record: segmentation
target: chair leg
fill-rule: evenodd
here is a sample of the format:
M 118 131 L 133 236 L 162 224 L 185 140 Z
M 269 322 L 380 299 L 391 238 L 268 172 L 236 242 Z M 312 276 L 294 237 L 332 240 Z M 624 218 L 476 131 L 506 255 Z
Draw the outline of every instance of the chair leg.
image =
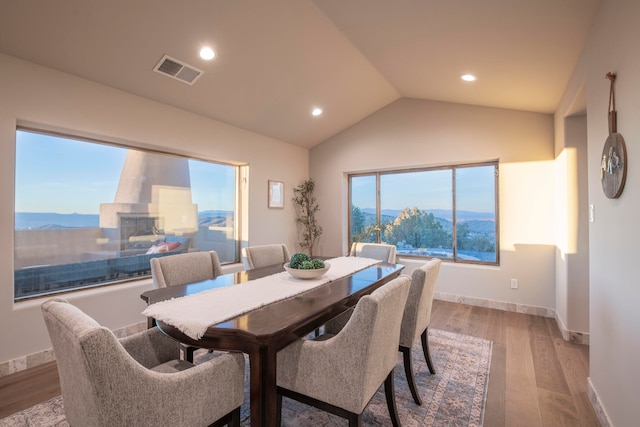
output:
M 232 412 L 231 417 L 229 424 L 230 427 L 240 427 L 240 407 L 238 407 Z
M 384 386 L 385 390 L 385 394 L 388 408 L 393 427 L 400 427 L 401 424 L 399 419 L 395 400 L 394 379 L 394 372 L 392 369 L 391 371 L 385 380 Z
M 362 418 L 362 414 L 357 414 L 344 409 L 316 399 L 285 388 L 277 387 L 276 418 L 276 426 L 280 427 L 281 416 L 282 398 L 283 396 L 314 407 L 348 420 L 350 427 L 361 427 L 363 423 Z M 387 388 L 385 380 L 385 391 Z M 395 404 L 395 400 L 393 400 L 394 406 Z
M 184 360 L 188 362 L 193 363 L 194 359 L 194 353 L 197 348 L 195 347 L 189 346 L 185 346 L 184 349 Z
M 431 360 L 428 343 L 428 328 L 426 328 L 421 335 L 421 338 L 423 350 L 426 362 L 429 370 L 431 374 L 435 375 L 436 371 Z
M 349 427 L 361 427 L 362 425 L 362 414 L 351 414 L 348 419 L 349 421 Z
M 213 423 L 208 426 L 210 427 L 240 427 L 240 417 L 241 419 L 240 406 L 223 417 L 217 420 Z
M 277 393 L 276 416 L 276 427 L 281 427 L 282 409 L 282 401 L 283 397 L 281 393 Z
M 417 405 L 422 405 L 421 399 L 417 391 L 413 372 L 412 363 L 411 348 L 409 347 L 400 346 L 399 349 L 402 353 L 403 357 L 403 362 L 408 385 L 410 389 L 412 396 L 414 400 Z

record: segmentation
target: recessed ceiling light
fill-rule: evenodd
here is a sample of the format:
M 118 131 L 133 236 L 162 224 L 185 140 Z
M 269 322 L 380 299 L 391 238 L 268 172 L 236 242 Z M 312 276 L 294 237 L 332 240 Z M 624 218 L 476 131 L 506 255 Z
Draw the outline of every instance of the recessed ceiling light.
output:
M 472 82 L 477 80 L 477 78 L 475 75 L 469 74 L 463 74 L 462 76 L 461 74 L 461 79 L 468 82 Z
M 203 47 L 200 51 L 199 53 L 201 58 L 205 60 L 212 60 L 215 56 L 215 52 L 209 47 Z
M 317 108 L 313 108 L 312 112 L 310 113 L 314 116 L 318 116 L 322 114 L 323 110 L 321 108 L 315 107 Z

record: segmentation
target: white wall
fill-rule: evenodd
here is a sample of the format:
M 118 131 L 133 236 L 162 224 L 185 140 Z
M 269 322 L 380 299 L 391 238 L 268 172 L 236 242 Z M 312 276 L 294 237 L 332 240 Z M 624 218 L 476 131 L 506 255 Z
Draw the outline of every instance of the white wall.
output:
M 208 159 L 249 165 L 249 209 L 244 211 L 250 225 L 244 236 L 252 245 L 281 242 L 294 249 L 296 240 L 294 209 L 290 202 L 293 188 L 308 177 L 308 150 L 294 146 L 177 109 L 7 56 L 0 55 L 0 148 L 0 235 L 4 236 L 0 251 L 0 333 L 0 363 L 51 348 L 40 311 L 41 299 L 13 304 L 13 245 L 15 130 L 18 121 L 141 147 L 153 148 Z M 143 321 L 140 312 L 145 308 L 139 294 L 152 286 L 149 279 L 112 287 L 64 295 L 107 327 L 115 329 Z M 285 185 L 285 209 L 267 209 L 267 183 L 269 179 L 283 181 Z M 185 91 L 197 89 L 197 84 L 192 87 L 185 85 Z M 166 84 L 182 84 L 168 80 Z
M 579 342 L 588 342 L 589 322 L 589 281 L 588 206 L 587 117 L 582 111 L 579 115 L 567 116 L 556 113 L 556 234 L 557 238 L 556 261 L 556 318 L 566 339 L 575 339 Z M 580 333 L 581 337 L 573 336 L 568 331 Z
M 325 230 L 321 238 L 321 250 L 326 256 L 347 253 L 347 190 L 346 173 L 353 172 L 484 161 L 500 159 L 500 231 L 501 261 L 499 267 L 459 265 L 443 263 L 436 291 L 461 296 L 507 302 L 551 309 L 555 309 L 555 282 L 554 191 L 555 186 L 553 117 L 549 115 L 404 98 L 393 103 L 310 151 L 310 174 L 317 184 L 317 195 L 320 207 L 319 221 Z M 510 289 L 510 278 L 519 279 L 519 290 Z
M 640 138 L 640 89 L 636 76 L 640 75 L 640 57 L 636 43 L 640 38 L 640 3 L 636 0 L 604 0 L 580 62 L 565 95 L 565 101 L 575 96 L 581 81 L 586 81 L 588 129 L 588 173 L 589 203 L 595 205 L 595 222 L 589 224 L 590 378 L 591 385 L 613 426 L 636 426 L 640 415 L 640 407 L 637 402 L 640 391 L 640 375 L 637 367 L 640 356 L 640 278 L 639 246 L 640 230 L 638 224 L 640 205 L 640 154 L 638 142 Z M 609 80 L 604 78 L 607 72 L 616 72 L 616 109 L 618 113 L 618 130 L 626 141 L 629 167 L 624 191 L 619 199 L 607 199 L 603 193 L 599 173 L 602 150 L 608 134 L 607 110 L 609 95 Z

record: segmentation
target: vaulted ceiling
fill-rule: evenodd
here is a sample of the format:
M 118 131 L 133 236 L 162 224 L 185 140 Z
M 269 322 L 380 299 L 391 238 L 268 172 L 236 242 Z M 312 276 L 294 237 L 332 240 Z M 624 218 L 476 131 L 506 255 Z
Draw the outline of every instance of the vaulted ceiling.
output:
M 314 146 L 401 97 L 408 97 L 547 113 L 554 112 L 583 47 L 600 0 L 189 0 L 3 0 L 0 4 L 0 52 L 180 108 L 302 147 Z M 192 86 L 152 71 L 164 54 L 205 72 Z M 210 45 L 218 55 L 211 62 L 201 60 L 197 53 L 203 45 Z M 461 81 L 460 74 L 473 73 L 479 79 L 472 83 Z M 315 106 L 325 110 L 321 116 L 313 117 L 310 112 Z

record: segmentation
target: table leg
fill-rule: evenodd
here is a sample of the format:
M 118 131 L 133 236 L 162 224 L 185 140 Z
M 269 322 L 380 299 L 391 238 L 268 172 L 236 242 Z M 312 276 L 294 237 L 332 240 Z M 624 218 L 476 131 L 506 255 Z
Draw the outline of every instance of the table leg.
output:
M 256 350 L 249 353 L 250 373 L 250 403 L 251 427 L 276 427 L 277 396 L 276 379 L 276 352 L 272 347 L 266 346 L 260 346 Z

